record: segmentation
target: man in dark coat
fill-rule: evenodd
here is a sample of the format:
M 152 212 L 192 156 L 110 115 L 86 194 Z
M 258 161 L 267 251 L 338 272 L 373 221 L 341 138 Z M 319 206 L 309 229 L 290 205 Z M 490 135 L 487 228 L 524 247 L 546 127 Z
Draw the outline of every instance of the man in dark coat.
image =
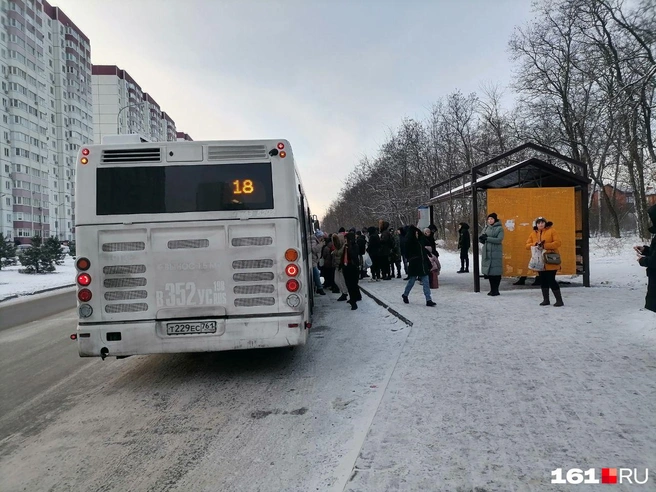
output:
M 648 229 L 653 234 L 650 246 L 637 246 L 633 249 L 640 255 L 638 260 L 640 265 L 646 268 L 646 272 L 648 279 L 648 284 L 645 302 L 645 308 L 656 313 L 656 205 L 652 205 L 648 210 L 648 214 L 652 222 L 652 226 Z
M 407 243 L 406 241 L 406 250 L 408 257 L 408 274 L 409 278 L 402 297 L 404 303 L 409 303 L 408 296 L 415 283 L 417 277 L 421 278 L 423 290 L 426 300 L 426 305 L 431 307 L 437 304 L 432 301 L 430 288 L 429 273 L 431 269 L 431 263 L 428 257 L 428 252 L 425 247 L 425 240 L 421 230 L 411 225 L 406 232 Z
M 469 230 L 469 224 L 462 222 L 459 225 L 459 231 L 458 248 L 460 251 L 461 269 L 456 273 L 469 273 L 469 250 L 471 246 L 471 240 Z
M 399 227 L 399 242 L 401 255 L 405 272 L 406 272 L 406 278 L 403 279 L 407 281 L 409 278 L 407 275 L 408 267 L 406 246 L 407 242 L 407 236 L 408 226 Z
M 379 221 L 380 237 L 380 250 L 379 254 L 380 268 L 383 280 L 391 280 L 390 269 L 390 259 L 394 246 L 394 242 L 389 230 L 389 222 L 382 220 Z
M 369 239 L 367 251 L 369 253 L 372 264 L 371 267 L 372 276 L 372 280 L 376 280 L 380 279 L 380 249 L 381 247 L 380 238 L 375 227 L 369 227 L 368 231 L 369 233 Z

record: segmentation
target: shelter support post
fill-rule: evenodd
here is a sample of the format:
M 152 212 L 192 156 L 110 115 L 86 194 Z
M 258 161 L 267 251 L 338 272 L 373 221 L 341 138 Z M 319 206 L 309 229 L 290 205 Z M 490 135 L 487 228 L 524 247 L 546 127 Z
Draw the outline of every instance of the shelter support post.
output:
M 588 197 L 589 192 L 587 184 L 581 187 L 581 199 L 582 231 L 582 239 L 581 243 L 582 247 L 583 277 L 583 285 L 586 287 L 590 287 L 590 266 L 589 243 L 590 231 L 589 220 Z
M 480 292 L 480 278 L 479 251 L 478 234 L 479 230 L 478 225 L 478 200 L 475 179 L 476 174 L 472 171 L 471 178 L 472 202 L 472 219 L 473 235 L 472 239 L 473 251 L 473 257 L 472 262 L 473 266 L 474 286 L 474 292 Z

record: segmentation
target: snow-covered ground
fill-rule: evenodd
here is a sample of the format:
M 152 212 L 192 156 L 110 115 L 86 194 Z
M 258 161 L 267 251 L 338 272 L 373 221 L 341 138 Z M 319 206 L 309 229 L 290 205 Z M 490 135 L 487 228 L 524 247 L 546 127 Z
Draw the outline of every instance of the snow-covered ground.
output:
M 405 282 L 398 280 L 361 283 L 367 290 L 414 323 L 355 464 L 353 477 L 344 490 L 422 490 L 551 491 L 564 490 L 561 485 L 550 485 L 553 469 L 595 468 L 598 479 L 603 466 L 633 467 L 650 472 L 649 490 L 655 490 L 656 424 L 656 314 L 643 308 L 646 289 L 645 269 L 639 266 L 631 246 L 641 243 L 634 238 L 593 240 L 591 246 L 591 288 L 583 288 L 580 279 L 558 278 L 568 283 L 561 286 L 565 307 L 539 306 L 542 297 L 539 287 L 512 285 L 514 279 L 503 279 L 500 297 L 487 297 L 488 281 L 482 280 L 480 293 L 474 293 L 472 275 L 458 274 L 458 255 L 441 251 L 440 289 L 430 291 L 437 307 L 427 307 L 419 284 L 409 295 L 410 304 L 403 304 L 401 295 Z
M 64 264 L 56 266 L 56 271 L 48 274 L 23 274 L 18 271 L 23 268 L 19 263 L 17 266 L 5 267 L 0 270 L 0 302 L 4 299 L 31 294 L 47 289 L 61 287 L 75 284 L 75 272 L 74 259 L 67 255 L 64 260 Z

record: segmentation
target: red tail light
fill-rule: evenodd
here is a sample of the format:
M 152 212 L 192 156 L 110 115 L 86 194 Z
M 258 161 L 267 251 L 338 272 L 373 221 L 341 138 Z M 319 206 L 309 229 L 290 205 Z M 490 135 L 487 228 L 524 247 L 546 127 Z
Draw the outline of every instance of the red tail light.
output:
M 90 152 L 89 149 L 85 148 L 82 149 L 82 153 L 84 156 L 88 156 Z
M 86 258 L 79 258 L 76 263 L 77 268 L 80 270 L 84 271 L 89 269 L 90 267 L 90 261 Z
M 83 302 L 88 302 L 92 299 L 92 294 L 90 290 L 88 289 L 81 289 L 78 293 L 78 299 Z
M 91 276 L 87 273 L 82 273 L 78 275 L 77 280 L 78 283 L 83 286 L 87 286 L 90 285 L 91 281 Z
M 283 142 L 279 142 L 277 145 L 277 147 L 279 150 L 283 150 L 285 147 L 284 143 Z
M 287 280 L 286 287 L 289 292 L 297 292 L 300 288 L 300 284 L 297 280 L 293 279 Z
M 299 268 L 297 265 L 293 264 L 289 264 L 285 269 L 286 275 L 290 277 L 296 277 L 299 273 Z

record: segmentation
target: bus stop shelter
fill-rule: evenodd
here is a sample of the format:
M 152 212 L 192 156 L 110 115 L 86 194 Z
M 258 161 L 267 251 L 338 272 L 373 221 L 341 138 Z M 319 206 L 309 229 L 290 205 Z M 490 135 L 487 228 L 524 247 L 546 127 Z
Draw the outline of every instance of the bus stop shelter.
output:
M 470 221 L 472 232 L 474 291 L 480 293 L 479 234 L 479 192 L 486 193 L 488 211 L 497 213 L 504 226 L 504 276 L 526 276 L 528 272 L 527 265 L 530 254 L 526 252 L 525 241 L 533 226 L 532 221 L 536 216 L 543 216 L 550 220 L 550 213 L 559 219 L 554 226 L 563 240 L 561 255 L 563 259 L 562 273 L 583 275 L 583 286 L 590 287 L 588 189 L 590 180 L 584 163 L 532 143 L 527 143 L 475 166 L 466 171 L 434 185 L 430 189 L 430 222 L 434 224 L 434 205 L 456 199 L 471 201 Z M 505 165 L 492 172 L 486 172 L 489 167 L 507 158 Z M 517 153 L 524 157 L 517 160 Z

